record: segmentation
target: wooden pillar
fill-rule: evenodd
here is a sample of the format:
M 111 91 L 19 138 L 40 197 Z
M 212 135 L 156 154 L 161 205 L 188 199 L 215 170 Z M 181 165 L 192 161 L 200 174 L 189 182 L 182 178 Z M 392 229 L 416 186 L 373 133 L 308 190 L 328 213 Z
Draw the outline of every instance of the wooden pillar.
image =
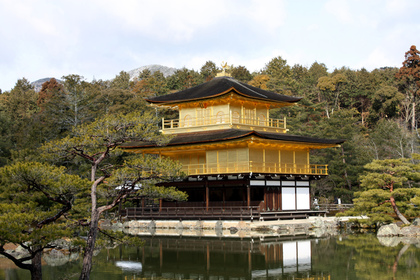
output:
M 208 182 L 206 179 L 205 184 L 205 195 L 206 207 L 206 211 L 208 211 L 209 205 L 209 189 Z
M 251 198 L 250 195 L 251 197 L 250 190 L 250 186 L 248 185 L 246 185 L 247 199 L 247 206 L 250 207 Z
M 206 249 L 206 254 L 207 272 L 209 272 L 210 268 L 210 251 L 209 244 L 207 244 Z
M 159 212 L 161 212 L 162 208 L 162 199 L 159 199 Z
M 251 273 L 252 273 L 252 255 L 251 250 L 248 250 L 248 272 Z
M 223 208 L 226 204 L 226 190 L 224 185 L 223 184 L 222 191 L 222 202 Z
M 267 210 L 267 194 L 268 188 L 266 187 L 264 187 L 264 210 Z
M 160 270 L 162 269 L 163 265 L 163 248 L 161 240 L 159 240 L 159 256 Z

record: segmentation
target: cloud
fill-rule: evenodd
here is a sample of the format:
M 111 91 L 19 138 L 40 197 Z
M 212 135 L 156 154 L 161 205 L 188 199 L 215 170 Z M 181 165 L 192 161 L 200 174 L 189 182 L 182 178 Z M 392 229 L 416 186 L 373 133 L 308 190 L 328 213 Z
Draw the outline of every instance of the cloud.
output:
M 352 23 L 354 20 L 350 10 L 350 6 L 347 0 L 335 1 L 337 0 L 331 0 L 325 3 L 325 9 L 335 17 L 339 22 L 344 23 Z
M 146 1 L 128 0 L 124 1 L 106 0 L 95 0 L 97 6 L 111 18 L 117 24 L 121 24 L 124 28 L 132 31 L 138 35 L 142 34 L 151 37 L 157 38 L 162 41 L 171 42 L 175 42 L 190 41 L 201 29 L 209 27 L 222 20 L 228 16 L 225 1 L 219 0 L 215 0 L 211 2 L 203 1 L 186 0 L 172 1 L 167 0 L 151 1 Z

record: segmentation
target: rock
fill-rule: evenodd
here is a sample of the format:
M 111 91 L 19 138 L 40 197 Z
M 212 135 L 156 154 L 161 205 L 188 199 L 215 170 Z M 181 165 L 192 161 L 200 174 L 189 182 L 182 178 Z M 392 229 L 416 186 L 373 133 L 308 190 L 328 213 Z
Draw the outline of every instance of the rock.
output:
M 71 248 L 71 244 L 70 242 L 63 239 L 58 239 L 54 241 L 50 244 L 50 245 L 54 247 L 56 249 L 70 250 Z
M 61 250 L 53 249 L 48 252 L 49 253 L 44 253 L 43 256 L 43 258 L 48 265 L 53 266 L 60 266 L 66 264 L 70 259 L 70 255 L 68 254 L 64 254 L 66 253 Z
M 420 226 L 406 226 L 401 229 L 401 235 L 406 236 L 420 236 Z
M 153 221 L 150 221 L 148 225 L 147 226 L 147 227 L 149 230 L 154 229 L 156 229 L 156 225 L 155 221 L 151 220 Z
M 401 242 L 404 244 L 408 245 L 412 245 L 416 246 L 420 245 L 420 238 L 411 236 L 403 236 L 405 237 L 400 237 L 402 238 Z
M 420 226 L 420 218 L 415 218 L 413 222 L 412 221 L 412 225 L 416 226 Z
M 229 230 L 230 230 L 230 234 L 236 234 L 238 232 L 238 228 L 234 227 L 230 227 Z
M 317 228 L 321 228 L 321 227 L 325 226 L 325 225 L 324 221 L 320 218 L 318 218 L 312 223 L 313 227 Z
M 222 231 L 223 229 L 223 222 L 219 220 L 219 221 L 216 222 L 215 227 L 216 232 L 218 231 Z
M 380 236 L 376 237 L 378 238 L 380 244 L 387 247 L 396 247 L 402 241 L 402 237 L 390 236 Z
M 377 234 L 377 236 L 381 237 L 384 236 L 397 236 L 401 235 L 401 229 L 395 224 L 388 224 L 390 225 L 381 226 L 378 231 Z

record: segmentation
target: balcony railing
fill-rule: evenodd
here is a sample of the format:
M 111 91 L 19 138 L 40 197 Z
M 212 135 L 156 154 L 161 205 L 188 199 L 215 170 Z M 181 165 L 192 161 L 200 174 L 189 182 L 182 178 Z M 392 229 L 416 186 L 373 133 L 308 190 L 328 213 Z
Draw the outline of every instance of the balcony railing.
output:
M 302 164 L 282 163 L 284 164 L 274 163 L 259 163 L 250 161 L 248 162 L 232 162 L 208 164 L 191 164 L 183 165 L 182 169 L 186 174 L 191 175 L 225 174 L 246 173 L 262 173 L 285 174 L 312 175 L 328 175 L 328 165 Z
M 214 126 L 226 124 L 233 125 L 249 126 L 258 127 L 274 128 L 284 130 L 286 130 L 286 118 L 282 119 L 264 118 L 265 119 L 259 118 L 244 118 L 240 117 L 236 118 L 231 116 L 215 116 L 199 118 L 187 118 L 183 120 L 176 119 L 168 120 L 162 119 L 162 130 L 175 129 L 179 128 L 204 127 Z

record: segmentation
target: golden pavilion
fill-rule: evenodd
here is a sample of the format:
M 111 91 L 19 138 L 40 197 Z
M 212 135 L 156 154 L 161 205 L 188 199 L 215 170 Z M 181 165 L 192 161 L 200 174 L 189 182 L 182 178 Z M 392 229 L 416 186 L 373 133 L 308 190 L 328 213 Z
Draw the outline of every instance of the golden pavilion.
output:
M 162 96 L 154 97 L 146 100 L 153 106 L 170 108 L 179 112 L 179 119 L 162 120 L 161 133 L 174 136 L 167 146 L 158 146 L 146 143 L 130 143 L 124 147 L 125 151 L 147 154 L 155 154 L 179 161 L 188 177 L 184 180 L 164 183 L 162 185 L 175 186 L 189 195 L 188 202 L 161 202 L 158 212 L 141 210 L 141 216 L 156 218 L 156 215 L 167 218 L 254 218 L 269 217 L 274 218 L 306 216 L 316 211 L 311 210 L 311 182 L 328 174 L 328 166 L 310 163 L 310 150 L 337 147 L 345 140 L 311 138 L 289 134 L 285 119 L 270 119 L 270 109 L 294 105 L 302 98 L 283 95 L 254 87 L 236 80 L 230 77 L 222 76 L 188 89 Z

